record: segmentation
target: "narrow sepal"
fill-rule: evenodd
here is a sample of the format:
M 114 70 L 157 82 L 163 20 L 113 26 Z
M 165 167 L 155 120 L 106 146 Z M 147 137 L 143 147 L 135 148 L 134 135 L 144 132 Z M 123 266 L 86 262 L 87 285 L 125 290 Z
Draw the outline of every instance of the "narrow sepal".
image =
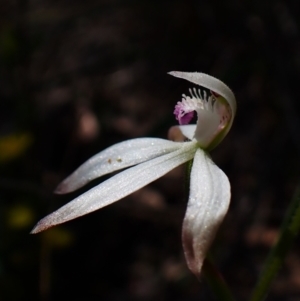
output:
M 83 194 L 51 214 L 40 220 L 31 233 L 38 233 L 52 226 L 60 224 L 99 209 L 121 199 L 157 179 L 176 167 L 192 159 L 196 150 L 197 146 L 195 142 L 186 142 L 180 144 L 182 145 L 180 149 L 170 153 L 140 164 L 124 171 L 118 174 Z
M 233 93 L 230 88 L 221 81 L 218 79 L 214 77 L 204 73 L 196 72 L 189 72 L 174 71 L 167 73 L 175 77 L 184 79 L 201 86 L 206 88 L 221 96 L 226 99 L 231 108 L 233 115 L 235 115 L 236 111 L 236 102 L 235 97 Z
M 204 258 L 227 211 L 230 203 L 230 185 L 227 177 L 222 170 L 218 168 L 206 153 L 202 149 L 198 149 L 195 155 L 191 172 L 190 181 L 190 194 L 188 202 L 187 209 L 183 224 L 182 237 L 184 250 L 187 263 L 190 270 L 198 277 L 200 273 Z
M 95 155 L 85 162 L 67 178 L 59 184 L 54 193 L 61 194 L 71 192 L 83 186 L 93 180 L 104 175 L 151 159 L 171 152 L 180 148 L 180 143 L 157 138 L 138 138 L 136 139 L 128 140 L 114 145 L 106 149 Z

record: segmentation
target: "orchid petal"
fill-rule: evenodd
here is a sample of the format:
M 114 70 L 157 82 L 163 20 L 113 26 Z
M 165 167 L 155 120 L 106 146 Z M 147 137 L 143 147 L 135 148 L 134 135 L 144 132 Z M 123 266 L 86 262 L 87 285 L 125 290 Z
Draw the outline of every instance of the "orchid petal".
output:
M 195 133 L 196 129 L 196 125 L 192 124 L 190 125 L 184 125 L 178 126 L 181 132 L 184 136 L 190 140 L 193 140 Z
M 230 88 L 217 78 L 211 76 L 204 73 L 194 72 L 187 72 L 173 71 L 168 73 L 169 74 L 175 77 L 184 79 L 193 83 L 199 85 L 208 89 L 220 95 L 227 100 L 227 101 L 231 108 L 233 115 L 235 115 L 236 111 L 236 102 L 235 97 L 233 93 Z
M 166 140 L 157 138 L 138 138 L 119 143 L 112 146 L 95 155 L 85 162 L 81 166 L 62 182 L 58 186 L 54 192 L 60 194 L 71 192 L 83 186 L 87 183 L 101 176 L 151 159 L 174 151 L 181 147 L 181 143 Z
M 218 79 L 209 75 L 203 73 L 193 72 L 186 72 L 175 71 L 167 73 L 178 78 L 181 78 L 208 89 L 212 91 L 212 92 L 220 101 L 225 100 L 229 106 L 231 111 L 230 113 L 231 117 L 225 127 L 220 134 L 219 137 L 215 137 L 213 143 L 209 148 L 212 149 L 226 136 L 230 129 L 232 125 L 236 112 L 236 100 L 234 95 L 230 88 Z
M 227 177 L 222 170 L 217 167 L 206 153 L 202 149 L 198 149 L 196 152 L 191 172 L 190 193 L 186 214 L 184 219 L 182 236 L 185 255 L 189 269 L 197 276 L 199 276 L 203 261 L 208 250 L 214 238 L 218 228 L 224 217 L 228 209 L 230 201 L 230 185 Z
M 37 233 L 55 225 L 60 224 L 99 209 L 121 199 L 164 175 L 176 167 L 192 159 L 195 153 L 197 146 L 196 142 L 186 142 L 181 144 L 180 149 L 140 164 L 124 171 L 118 174 L 76 198 L 72 201 L 51 214 L 42 219 L 30 233 Z

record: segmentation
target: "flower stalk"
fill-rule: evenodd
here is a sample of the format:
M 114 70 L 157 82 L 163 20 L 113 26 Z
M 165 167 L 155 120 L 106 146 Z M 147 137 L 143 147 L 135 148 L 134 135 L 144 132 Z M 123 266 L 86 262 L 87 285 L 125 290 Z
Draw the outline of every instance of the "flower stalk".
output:
M 203 271 L 204 277 L 214 294 L 220 301 L 235 301 L 235 300 L 227 284 L 215 265 L 214 264 L 212 258 L 209 256 L 207 256 L 204 262 L 203 267 Z

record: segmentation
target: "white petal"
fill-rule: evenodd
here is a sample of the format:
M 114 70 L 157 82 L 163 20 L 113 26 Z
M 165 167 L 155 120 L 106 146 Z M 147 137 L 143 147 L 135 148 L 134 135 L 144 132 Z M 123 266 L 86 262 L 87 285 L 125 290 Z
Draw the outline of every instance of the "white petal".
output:
M 196 276 L 199 276 L 203 261 L 210 246 L 214 238 L 218 228 L 228 210 L 230 199 L 230 184 L 227 177 L 222 170 L 217 167 L 203 150 L 198 149 L 195 155 L 191 173 L 190 188 L 190 194 L 186 213 L 183 225 L 183 230 L 182 237 L 186 260 L 189 268 Z
M 195 133 L 196 129 L 197 126 L 192 124 L 193 125 L 186 125 L 172 126 L 169 130 L 168 135 L 168 139 L 172 140 L 173 141 L 186 141 L 186 139 L 193 140 L 194 138 Z
M 218 79 L 209 75 L 203 73 L 195 72 L 186 72 L 175 71 L 167 73 L 173 76 L 187 80 L 195 84 L 199 85 L 208 89 L 215 92 L 225 98 L 228 102 L 232 110 L 233 115 L 235 115 L 236 111 L 236 102 L 235 97 L 233 93 L 230 88 L 221 81 Z
M 94 211 L 121 199 L 157 179 L 176 167 L 192 159 L 197 147 L 197 142 L 186 142 L 181 144 L 181 149 L 140 164 L 124 171 L 118 174 L 83 194 L 51 214 L 42 219 L 30 233 L 37 233 L 50 227 L 78 217 Z
M 182 133 L 185 137 L 191 140 L 193 140 L 195 133 L 196 129 L 196 125 L 192 124 L 190 125 L 184 125 L 178 126 Z
M 228 124 L 215 144 L 211 146 L 211 149 L 215 147 L 228 133 L 232 125 L 236 112 L 236 100 L 234 95 L 230 88 L 218 79 L 209 75 L 203 73 L 193 72 L 186 72 L 175 71 L 167 73 L 173 76 L 184 79 L 193 83 L 199 85 L 217 93 L 225 99 L 229 105 L 231 109 L 231 117 Z
M 205 149 L 206 148 L 210 145 L 212 140 L 216 137 L 217 130 L 220 122 L 220 117 L 216 114 L 212 112 L 203 110 L 200 116 L 198 112 L 198 117 L 196 129 L 194 136 L 194 137 L 198 142 L 201 147 Z
M 180 148 L 182 144 L 171 141 L 155 138 L 138 138 L 136 139 L 128 140 L 114 145 L 95 155 L 85 162 L 81 166 L 62 182 L 58 186 L 55 191 L 55 193 L 67 193 L 75 190 L 83 186 L 87 183 L 101 176 L 154 158 L 171 152 Z

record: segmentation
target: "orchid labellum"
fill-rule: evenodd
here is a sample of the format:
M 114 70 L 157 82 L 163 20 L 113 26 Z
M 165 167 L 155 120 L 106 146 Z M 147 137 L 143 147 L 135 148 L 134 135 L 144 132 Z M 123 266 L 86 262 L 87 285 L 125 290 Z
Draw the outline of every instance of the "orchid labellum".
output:
M 188 203 L 183 225 L 182 235 L 184 251 L 188 266 L 195 275 L 199 276 L 205 255 L 215 236 L 216 232 L 228 209 L 230 198 L 230 186 L 227 176 L 213 162 L 207 152 L 219 144 L 231 128 L 236 111 L 236 101 L 233 93 L 224 83 L 213 77 L 203 73 L 171 72 L 169 74 L 201 86 L 190 90 L 189 96 L 183 94 L 182 101 L 176 104 L 174 114 L 180 125 L 175 128 L 185 137 L 185 142 L 177 142 L 155 138 L 139 138 L 126 141 L 116 144 L 95 155 L 83 164 L 57 187 L 56 193 L 62 194 L 71 192 L 81 187 L 90 181 L 106 174 L 132 166 L 84 193 L 54 212 L 39 221 L 31 233 L 37 233 L 51 227 L 79 217 L 104 207 L 125 197 L 164 175 L 181 164 L 193 160 L 190 176 L 190 186 Z M 197 124 L 188 124 L 197 113 Z

